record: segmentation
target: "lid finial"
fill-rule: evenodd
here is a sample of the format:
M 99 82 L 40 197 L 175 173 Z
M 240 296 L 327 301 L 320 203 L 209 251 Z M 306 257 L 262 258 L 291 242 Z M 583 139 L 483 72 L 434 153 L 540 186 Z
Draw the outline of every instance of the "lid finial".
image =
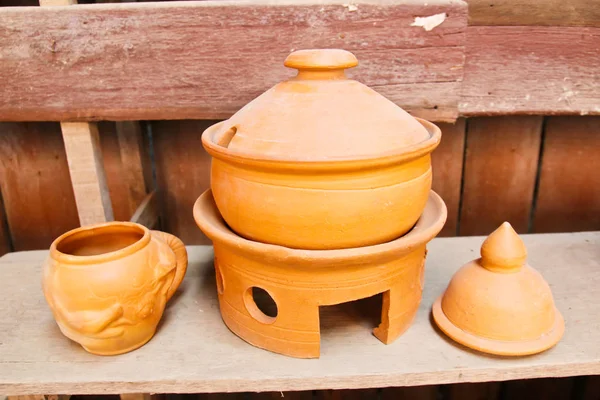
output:
M 481 246 L 481 265 L 488 270 L 495 272 L 509 273 L 518 271 L 525 263 L 527 256 L 527 251 L 523 242 L 510 223 L 504 222 L 501 226 L 491 233 Z
M 299 50 L 292 53 L 285 59 L 284 64 L 287 67 L 299 70 L 299 74 L 306 72 L 330 72 L 338 71 L 343 74 L 343 70 L 354 67 L 358 65 L 358 61 L 354 54 L 348 51 L 340 49 L 307 49 L 305 50 Z

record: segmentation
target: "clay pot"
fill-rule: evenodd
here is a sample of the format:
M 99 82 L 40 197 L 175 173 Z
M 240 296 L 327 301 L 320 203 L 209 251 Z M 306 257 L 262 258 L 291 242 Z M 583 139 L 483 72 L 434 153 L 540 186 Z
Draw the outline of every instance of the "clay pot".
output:
M 237 235 L 226 225 L 218 211 L 211 192 L 207 190 L 194 204 L 194 218 L 201 229 L 214 243 L 216 280 L 222 317 L 227 326 L 236 334 L 253 345 L 275 352 L 295 357 L 310 358 L 319 356 L 319 307 L 351 301 L 383 293 L 382 323 L 373 332 L 383 343 L 390 343 L 409 327 L 418 308 L 421 298 L 426 245 L 442 228 L 446 219 L 446 207 L 439 196 L 431 192 L 422 216 L 412 230 L 405 235 L 387 243 L 359 248 L 331 250 L 301 250 L 247 240 Z M 272 301 L 270 312 L 261 308 L 256 290 Z
M 439 143 L 441 136 L 439 128 L 429 122 L 413 117 L 367 86 L 345 77 L 344 70 L 358 65 L 356 58 L 349 51 L 331 50 L 298 50 L 287 57 L 285 65 L 298 70 L 297 76 L 278 84 L 248 104 L 229 119 L 208 128 L 202 135 L 203 145 L 212 156 L 211 185 L 217 206 L 226 222 L 237 234 L 251 240 L 303 249 L 339 249 L 373 245 L 396 239 L 410 230 L 421 214 L 427 201 L 432 180 L 430 154 Z
M 555 345 L 564 334 L 564 320 L 555 306 L 550 288 L 541 275 L 526 263 L 527 252 L 524 244 L 509 223 L 505 222 L 485 240 L 481 248 L 481 257 L 465 265 L 454 275 L 445 292 L 433 305 L 434 320 L 443 332 L 456 341 L 468 347 L 487 353 L 510 356 L 534 354 L 545 350 Z
M 151 339 L 161 318 L 167 302 L 173 295 L 184 278 L 187 267 L 187 253 L 183 243 L 175 236 L 162 232 L 149 230 L 141 225 L 128 222 L 113 222 L 75 229 L 62 235 L 52 243 L 49 256 L 43 267 L 43 288 L 46 299 L 63 334 L 81 345 L 91 353 L 102 355 L 121 354 L 135 349 L 143 345 Z

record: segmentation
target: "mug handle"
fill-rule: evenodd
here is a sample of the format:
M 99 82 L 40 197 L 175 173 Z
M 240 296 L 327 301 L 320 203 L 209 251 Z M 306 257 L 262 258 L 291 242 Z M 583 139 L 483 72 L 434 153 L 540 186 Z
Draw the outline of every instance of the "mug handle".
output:
M 152 230 L 152 235 L 166 242 L 174 253 L 176 258 L 176 270 L 174 279 L 167 292 L 167 301 L 172 297 L 180 285 L 186 273 L 188 262 L 187 252 L 184 244 L 180 239 L 173 235 L 162 231 Z

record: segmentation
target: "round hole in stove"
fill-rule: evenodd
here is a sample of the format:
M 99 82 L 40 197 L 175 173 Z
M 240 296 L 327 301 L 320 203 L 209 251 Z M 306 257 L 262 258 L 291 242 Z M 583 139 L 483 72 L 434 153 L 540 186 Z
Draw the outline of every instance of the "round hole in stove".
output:
M 252 317 L 263 324 L 271 324 L 275 322 L 278 312 L 277 304 L 273 298 L 265 289 L 258 287 L 249 287 L 244 294 L 244 301 L 246 308 Z

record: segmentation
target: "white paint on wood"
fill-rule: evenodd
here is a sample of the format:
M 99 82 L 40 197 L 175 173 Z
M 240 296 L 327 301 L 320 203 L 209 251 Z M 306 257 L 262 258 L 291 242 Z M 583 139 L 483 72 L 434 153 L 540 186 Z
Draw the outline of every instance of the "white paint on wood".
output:
M 69 122 L 62 122 L 61 125 L 67 158 L 81 226 L 105 222 L 113 220 L 113 213 L 103 165 L 97 127 L 95 123 Z
M 446 18 L 446 13 L 435 14 L 430 16 L 424 17 L 415 17 L 415 21 L 410 26 L 421 27 L 426 31 L 430 31 L 432 30 L 444 22 Z
M 98 393 L 185 393 L 251 391 L 273 391 L 404 386 L 600 374 L 600 232 L 567 234 L 523 235 L 529 254 L 529 262 L 542 273 L 551 286 L 556 303 L 566 320 L 566 334 L 556 347 L 539 355 L 522 358 L 498 358 L 475 353 L 455 344 L 437 331 L 431 323 L 430 309 L 433 302 L 443 291 L 453 273 L 464 263 L 478 256 L 483 237 L 468 237 L 435 239 L 429 246 L 423 299 L 416 318 L 410 329 L 390 345 L 384 345 L 371 334 L 372 321 L 361 318 L 354 308 L 324 308 L 321 314 L 322 342 L 320 359 L 304 360 L 285 357 L 253 347 L 232 334 L 223 323 L 219 312 L 212 263 L 212 248 L 199 246 L 189 247 L 189 270 L 180 290 L 168 306 L 156 336 L 145 346 L 131 353 L 112 357 L 95 356 L 87 353 L 60 333 L 44 300 L 40 286 L 41 266 L 47 251 L 11 253 L 0 258 L 0 279 L 3 284 L 0 297 L 0 327 L 0 393 L 19 394 L 36 392 L 93 394 Z M 380 309 L 372 309 L 377 317 Z

